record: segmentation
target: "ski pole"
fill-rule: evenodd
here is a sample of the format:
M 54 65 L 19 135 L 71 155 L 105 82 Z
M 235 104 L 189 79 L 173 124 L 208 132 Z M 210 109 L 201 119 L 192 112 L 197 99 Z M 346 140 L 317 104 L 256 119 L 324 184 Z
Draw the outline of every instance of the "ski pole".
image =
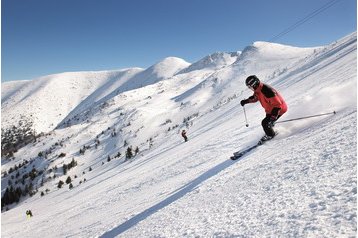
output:
M 292 121 L 305 119 L 310 118 L 324 116 L 332 114 L 336 114 L 336 111 L 332 111 L 334 112 L 320 114 L 308 116 L 298 118 L 290 119 L 282 121 L 279 121 L 274 124 L 288 122 Z
M 245 117 L 246 127 L 250 127 L 249 126 L 247 119 L 246 113 L 245 106 L 243 106 L 243 109 Z

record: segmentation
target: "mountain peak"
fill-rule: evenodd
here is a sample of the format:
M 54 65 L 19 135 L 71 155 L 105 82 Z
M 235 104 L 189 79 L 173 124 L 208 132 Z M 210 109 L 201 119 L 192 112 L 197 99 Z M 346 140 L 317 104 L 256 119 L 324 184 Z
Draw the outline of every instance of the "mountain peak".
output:
M 173 76 L 175 74 L 190 65 L 191 64 L 182 59 L 177 57 L 167 57 L 153 65 L 147 69 L 147 73 L 154 74 L 156 77 L 161 78 L 165 78 Z
M 236 61 L 239 56 L 240 56 L 241 52 L 237 51 L 238 52 L 216 52 L 205 57 L 196 62 L 191 65 L 186 69 L 179 73 L 186 73 L 191 71 L 198 70 L 206 68 L 217 69 L 227 65 L 229 65 Z

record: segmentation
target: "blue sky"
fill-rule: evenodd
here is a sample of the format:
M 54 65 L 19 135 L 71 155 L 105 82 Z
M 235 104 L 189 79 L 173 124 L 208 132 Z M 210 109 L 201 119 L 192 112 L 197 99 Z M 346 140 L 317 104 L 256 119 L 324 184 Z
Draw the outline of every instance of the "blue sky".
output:
M 50 74 L 72 71 L 121 69 L 131 67 L 139 67 L 146 68 L 169 56 L 176 56 L 192 63 L 207 55 L 219 51 L 239 51 L 256 41 L 267 41 L 332 0 L 183 0 L 2 0 L 1 25 L 2 36 L 1 53 L 1 82 L 7 81 L 31 79 Z M 356 0 L 337 0 L 334 5 L 312 18 L 292 31 L 273 41 L 275 42 L 302 47 L 319 46 L 328 44 L 356 30 L 357 26 L 357 9 Z

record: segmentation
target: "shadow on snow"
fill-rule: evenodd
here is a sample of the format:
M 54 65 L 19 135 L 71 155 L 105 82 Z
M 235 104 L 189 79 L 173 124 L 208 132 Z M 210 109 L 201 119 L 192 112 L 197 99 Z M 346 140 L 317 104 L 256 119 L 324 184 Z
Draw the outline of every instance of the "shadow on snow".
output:
M 114 237 L 128 230 L 158 211 L 162 209 L 181 198 L 187 194 L 195 189 L 196 187 L 210 178 L 218 174 L 219 172 L 224 170 L 239 160 L 235 161 L 228 159 L 212 168 L 201 175 L 187 184 L 173 192 L 171 196 L 140 213 L 123 223 L 109 231 L 108 231 L 100 237 L 105 238 Z

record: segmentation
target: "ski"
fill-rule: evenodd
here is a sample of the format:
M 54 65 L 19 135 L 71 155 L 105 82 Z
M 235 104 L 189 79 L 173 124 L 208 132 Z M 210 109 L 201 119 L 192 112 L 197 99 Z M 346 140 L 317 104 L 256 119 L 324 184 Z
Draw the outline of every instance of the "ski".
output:
M 270 140 L 259 140 L 257 143 L 257 144 L 250 146 L 244 149 L 233 153 L 233 156 L 230 157 L 231 160 L 236 160 L 240 158 L 251 151 L 260 146 L 264 144 L 268 141 Z
M 240 158 L 249 152 L 261 145 L 262 144 L 256 144 L 252 146 L 251 146 L 239 151 L 234 153 L 233 156 L 230 157 L 231 160 L 236 160 Z

